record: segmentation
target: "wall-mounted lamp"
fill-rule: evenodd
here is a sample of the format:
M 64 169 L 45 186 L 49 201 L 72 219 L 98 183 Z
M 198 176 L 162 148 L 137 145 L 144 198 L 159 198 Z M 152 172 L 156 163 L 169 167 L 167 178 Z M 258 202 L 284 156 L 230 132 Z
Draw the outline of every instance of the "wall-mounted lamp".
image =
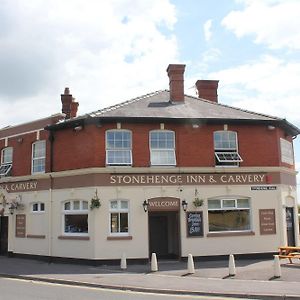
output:
M 75 127 L 74 126 L 74 131 L 79 131 L 83 129 L 84 128 L 80 125 Z
M 186 212 L 188 204 L 186 201 L 187 200 L 182 200 L 182 203 L 181 204 L 184 211 L 185 212 Z
M 23 142 L 23 138 L 21 137 L 17 139 L 17 142 L 21 144 Z
M 143 205 L 144 212 L 147 212 L 148 210 L 149 203 L 145 200 L 144 201 L 142 205 Z
M 13 215 L 15 210 L 18 209 L 19 204 L 16 202 L 12 202 L 9 208 L 8 208 L 11 215 Z
M 199 125 L 197 124 L 192 124 L 192 128 L 197 129 L 195 128 L 199 128 Z
M 275 126 L 271 125 L 269 125 L 267 126 L 268 130 L 274 130 L 275 128 Z

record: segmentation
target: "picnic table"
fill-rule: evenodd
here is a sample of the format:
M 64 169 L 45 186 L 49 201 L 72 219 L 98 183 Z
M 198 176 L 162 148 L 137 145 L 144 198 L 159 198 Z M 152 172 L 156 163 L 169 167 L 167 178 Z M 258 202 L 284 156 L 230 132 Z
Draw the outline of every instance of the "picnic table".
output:
M 289 259 L 290 263 L 293 263 L 292 258 L 295 258 L 300 259 L 300 247 L 290 246 L 282 246 L 284 247 L 279 247 L 279 254 L 278 254 L 280 259 L 287 258 Z

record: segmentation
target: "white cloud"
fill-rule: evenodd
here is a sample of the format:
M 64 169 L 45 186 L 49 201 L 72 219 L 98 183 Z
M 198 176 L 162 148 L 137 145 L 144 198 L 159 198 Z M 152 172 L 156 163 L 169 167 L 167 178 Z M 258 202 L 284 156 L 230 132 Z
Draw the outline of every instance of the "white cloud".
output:
M 207 20 L 204 24 L 203 28 L 204 32 L 204 36 L 206 41 L 210 41 L 212 36 L 212 32 L 211 30 L 212 24 L 212 20 L 211 19 Z
M 245 5 L 244 10 L 234 11 L 230 12 L 222 21 L 222 25 L 228 29 L 233 31 L 238 38 L 243 37 L 247 35 L 251 35 L 255 36 L 255 42 L 259 44 L 265 44 L 273 49 L 279 49 L 285 47 L 289 49 L 300 49 L 300 30 L 299 32 L 300 22 L 299 14 L 300 8 L 300 1 L 296 0 L 281 0 L 273 1 L 250 0 L 246 1 L 242 1 Z
M 287 61 L 270 56 L 262 56 L 256 61 L 251 62 L 210 74 L 211 77 L 220 79 L 220 90 L 219 95 L 226 95 L 226 101 L 235 106 L 284 118 L 288 116 L 289 121 L 294 122 L 300 125 L 300 117 L 298 112 L 300 111 L 300 103 L 299 99 L 300 89 L 299 83 L 300 79 L 300 62 Z
M 178 47 L 176 39 L 171 30 L 176 22 L 175 7 L 167 0 L 140 1 L 136 0 L 88 0 L 54 0 L 50 1 L 36 0 L 2 0 L 0 11 L 0 69 L 7 72 L 0 72 L 0 85 L 1 125 L 29 120 L 61 111 L 60 96 L 65 86 L 69 86 L 72 93 L 80 103 L 79 112 L 84 113 L 160 88 L 168 87 L 168 80 L 165 72 L 167 65 L 178 60 Z M 160 27 L 164 27 L 167 34 L 162 33 Z M 32 108 L 36 108 L 33 116 Z

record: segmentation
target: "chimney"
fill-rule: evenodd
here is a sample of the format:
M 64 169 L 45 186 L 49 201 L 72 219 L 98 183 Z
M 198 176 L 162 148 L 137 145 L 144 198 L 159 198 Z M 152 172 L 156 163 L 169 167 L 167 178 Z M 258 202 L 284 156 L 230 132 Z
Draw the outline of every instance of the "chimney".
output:
M 62 114 L 63 112 L 66 116 L 65 119 L 68 119 L 73 118 L 77 116 L 77 112 L 79 104 L 78 102 L 75 102 L 75 100 L 70 93 L 69 89 L 67 86 L 64 91 L 64 94 L 61 95 L 62 109 Z
M 218 86 L 218 80 L 198 80 L 196 83 L 196 87 L 198 91 L 198 97 L 201 98 L 217 103 L 218 103 L 218 96 L 217 92 Z
M 183 64 L 170 64 L 167 69 L 167 71 L 169 78 L 170 101 L 170 102 L 177 103 L 184 103 L 184 77 L 185 65 Z

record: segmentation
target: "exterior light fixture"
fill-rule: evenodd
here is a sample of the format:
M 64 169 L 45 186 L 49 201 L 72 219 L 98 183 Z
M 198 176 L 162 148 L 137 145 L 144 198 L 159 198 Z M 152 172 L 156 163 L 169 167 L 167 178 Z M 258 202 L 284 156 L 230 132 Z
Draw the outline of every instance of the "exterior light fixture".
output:
M 80 131 L 84 128 L 80 125 L 75 127 L 74 126 L 74 131 Z
M 14 213 L 14 210 L 18 208 L 18 203 L 16 203 L 12 202 L 9 208 L 8 208 L 11 215 L 15 214 Z
M 142 205 L 143 205 L 144 212 L 147 212 L 148 210 L 149 203 L 145 200 L 144 201 Z
M 184 211 L 185 212 L 186 212 L 188 204 L 186 201 L 187 200 L 182 200 L 182 203 L 181 204 Z

